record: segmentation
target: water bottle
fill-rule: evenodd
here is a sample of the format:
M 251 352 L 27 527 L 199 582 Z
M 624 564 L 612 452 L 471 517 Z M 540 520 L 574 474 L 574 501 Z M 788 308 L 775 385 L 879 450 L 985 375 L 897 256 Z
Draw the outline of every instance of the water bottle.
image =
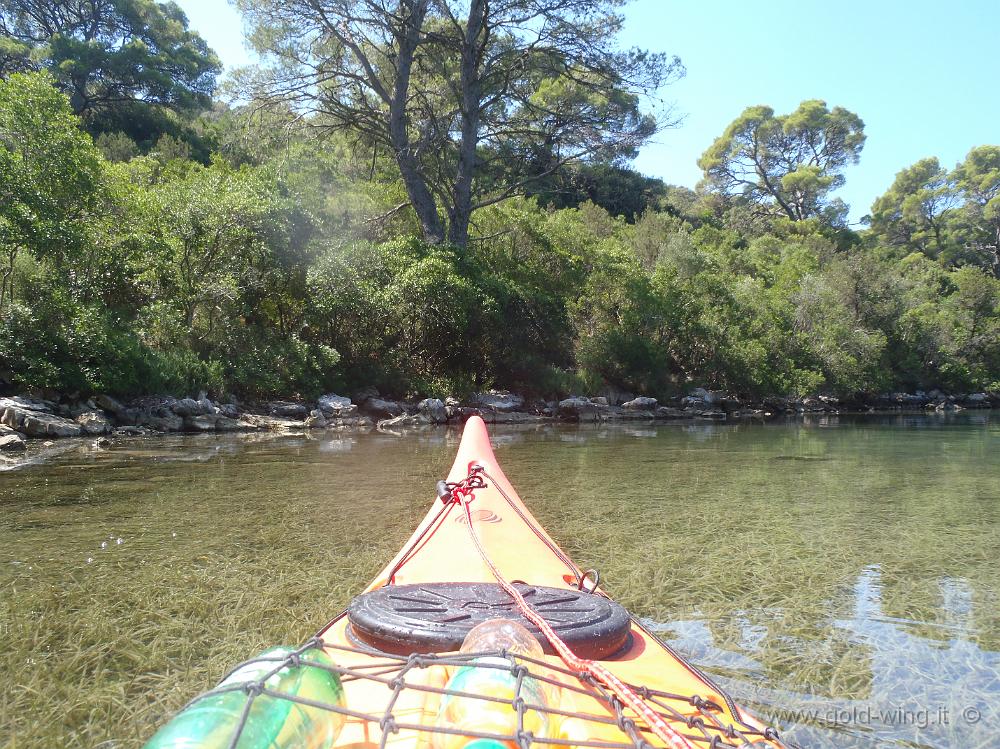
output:
M 511 672 L 512 662 L 506 658 L 490 655 L 475 658 L 470 665 L 459 667 L 446 685 L 446 689 L 502 699 L 502 702 L 450 695 L 442 696 L 435 727 L 496 734 L 508 738 L 502 739 L 485 739 L 469 735 L 434 732 L 431 739 L 432 749 L 519 749 L 514 736 L 518 729 L 518 715 L 512 704 L 516 694 L 517 676 Z M 541 646 L 531 633 L 517 621 L 495 618 L 479 624 L 468 633 L 461 648 L 462 653 L 479 653 L 505 650 L 509 653 L 541 658 L 543 654 Z M 527 704 L 550 707 L 554 701 L 551 691 L 546 684 L 526 675 L 521 684 L 520 695 Z M 528 709 L 524 715 L 524 730 L 540 738 L 552 734 L 551 716 L 546 712 Z
M 287 748 L 330 749 L 344 724 L 345 715 L 260 693 L 255 697 L 244 724 L 236 749 L 283 749 Z M 233 689 L 220 693 L 203 695 L 178 714 L 149 740 L 143 749 L 228 749 L 241 721 L 249 695 L 244 689 Z M 328 670 L 307 665 L 334 666 L 332 659 L 321 648 L 312 648 L 300 654 L 300 665 L 283 667 L 264 681 L 264 687 L 275 691 L 341 707 L 345 704 L 343 689 L 338 675 Z M 258 681 L 274 669 L 296 649 L 276 646 L 265 651 L 252 662 L 236 670 L 220 683 L 219 687 L 240 685 Z

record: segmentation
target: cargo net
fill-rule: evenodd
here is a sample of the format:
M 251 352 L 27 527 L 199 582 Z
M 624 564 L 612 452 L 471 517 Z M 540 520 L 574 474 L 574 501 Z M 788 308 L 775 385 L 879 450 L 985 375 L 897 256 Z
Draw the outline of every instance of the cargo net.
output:
M 265 696 L 298 704 L 308 712 L 325 711 L 343 716 L 344 725 L 333 745 L 378 747 L 411 746 L 420 749 L 454 749 L 469 741 L 484 740 L 515 749 L 538 747 L 586 747 L 596 749 L 659 749 L 664 743 L 612 694 L 588 675 L 576 673 L 548 662 L 505 652 L 394 655 L 332 643 L 315 637 L 286 656 L 263 655 L 242 664 L 237 670 L 265 661 L 270 664 L 255 681 L 223 684 L 190 703 L 224 692 L 243 691 L 249 696 L 229 743 L 217 744 L 235 749 L 257 744 L 241 740 L 255 701 Z M 697 696 L 674 694 L 639 685 L 629 685 L 693 747 L 714 749 L 788 747 L 773 728 L 760 728 L 739 721 L 734 725 L 724 707 Z M 268 679 L 284 669 L 305 667 L 327 671 L 337 676 L 347 698 L 338 704 L 270 688 Z M 434 718 L 434 710 L 414 711 L 412 705 L 440 704 L 453 699 L 480 701 L 487 712 L 506 708 L 510 731 L 502 733 L 489 730 L 496 722 L 486 720 L 470 729 L 470 725 L 454 726 Z M 451 689 L 440 673 L 451 673 L 468 666 L 505 671 L 514 683 L 513 693 L 500 697 Z M 581 706 L 576 711 L 536 702 L 539 691 L 531 682 L 572 694 L 570 701 Z M 533 712 L 543 713 L 549 729 L 539 734 L 530 730 Z M 313 649 L 323 649 L 331 659 L 318 663 L 308 657 Z M 572 720 L 572 734 L 551 727 L 568 726 Z M 437 679 L 427 677 L 436 668 L 440 672 Z M 490 749 L 486 743 L 475 748 Z

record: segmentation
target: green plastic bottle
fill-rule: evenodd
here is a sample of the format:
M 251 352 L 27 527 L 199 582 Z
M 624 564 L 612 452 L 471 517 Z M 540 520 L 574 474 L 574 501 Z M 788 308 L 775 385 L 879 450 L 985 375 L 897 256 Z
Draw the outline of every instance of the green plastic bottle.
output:
M 330 749 L 345 722 L 342 714 L 259 693 L 254 699 L 236 747 L 240 749 Z M 144 749 L 229 749 L 243 715 L 249 695 L 243 688 L 203 695 L 164 726 L 146 743 Z M 265 688 L 335 706 L 344 706 L 344 693 L 339 677 L 332 671 L 307 665 L 334 666 L 332 659 L 319 647 L 301 653 L 301 666 L 283 668 L 265 681 Z M 221 682 L 219 687 L 245 684 L 260 680 L 296 649 L 282 646 L 268 649 L 257 657 L 270 659 L 252 662 L 238 669 Z

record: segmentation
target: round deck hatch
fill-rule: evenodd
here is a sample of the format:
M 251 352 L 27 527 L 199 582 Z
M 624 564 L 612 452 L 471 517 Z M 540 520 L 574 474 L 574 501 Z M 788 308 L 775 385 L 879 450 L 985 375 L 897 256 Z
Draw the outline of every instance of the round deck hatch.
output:
M 469 630 L 478 623 L 495 618 L 509 618 L 521 622 L 535 635 L 547 653 L 554 653 L 546 639 L 535 626 L 522 617 L 513 599 L 495 583 L 430 583 L 386 586 L 353 598 L 348 610 L 351 632 L 356 639 L 381 651 L 396 654 L 445 652 L 458 650 Z M 581 591 L 514 583 L 527 602 L 539 612 L 578 656 L 591 659 L 607 658 L 620 650 L 629 642 L 630 620 L 628 612 L 620 605 L 604 597 Z

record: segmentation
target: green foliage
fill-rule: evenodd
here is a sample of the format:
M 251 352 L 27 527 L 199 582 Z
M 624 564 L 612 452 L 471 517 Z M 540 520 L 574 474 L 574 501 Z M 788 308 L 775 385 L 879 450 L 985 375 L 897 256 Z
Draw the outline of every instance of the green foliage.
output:
M 857 115 L 841 107 L 830 108 L 821 100 L 807 100 L 789 115 L 776 115 L 769 106 L 748 107 L 705 152 L 698 163 L 705 173 L 705 181 L 709 187 L 725 195 L 736 195 L 775 216 L 784 216 L 794 221 L 818 217 L 832 225 L 843 223 L 847 208 L 837 199 L 829 200 L 829 194 L 844 183 L 843 167 L 858 160 L 865 141 L 864 124 Z
M 93 132 L 113 132 L 131 126 L 130 136 L 138 140 L 151 139 L 141 128 L 156 118 L 158 109 L 166 108 L 180 112 L 197 112 L 207 107 L 222 65 L 200 35 L 189 30 L 186 16 L 175 3 L 150 0 L 97 0 L 81 3 L 57 2 L 53 0 L 0 0 L 0 38 L 6 39 L 0 50 L 0 63 L 4 68 L 45 69 L 51 72 L 59 88 L 68 95 L 73 112 L 84 117 Z
M 514 198 L 478 210 L 466 246 L 427 243 L 413 215 L 398 208 L 407 195 L 389 158 L 359 153 L 349 140 L 288 133 L 288 117 L 270 113 L 266 131 L 246 131 L 232 111 L 200 121 L 200 133 L 221 150 L 205 163 L 188 141 L 162 134 L 145 156 L 129 136 L 115 130 L 92 141 L 48 73 L 12 74 L 0 84 L 0 236 L 4 281 L 0 298 L 0 379 L 14 388 L 121 394 L 231 392 L 250 397 L 317 393 L 369 385 L 394 395 L 460 395 L 494 386 L 549 398 L 614 386 L 660 397 L 682 393 L 696 384 L 751 396 L 925 388 L 966 391 L 995 387 L 1000 378 L 1000 288 L 995 261 L 1000 192 L 1000 149 L 980 146 L 950 173 L 930 158 L 902 172 L 873 209 L 871 230 L 861 236 L 836 225 L 828 192 L 838 183 L 837 160 L 785 170 L 778 195 L 806 195 L 802 215 L 765 215 L 778 198 L 749 192 L 740 199 L 655 185 L 620 167 L 592 165 L 577 172 L 590 181 L 561 209 L 554 199 Z M 782 153 L 795 155 L 814 138 L 841 150 L 841 162 L 861 147 L 860 123 L 849 113 L 808 102 L 786 118 L 759 111 L 753 136 L 785 141 Z M 546 98 L 576 95 L 548 88 Z
M 936 158 L 924 159 L 898 173 L 891 188 L 873 204 L 871 218 L 872 240 L 906 252 L 920 252 L 939 261 L 947 267 L 977 266 L 1000 278 L 1000 146 L 981 146 L 972 149 L 964 161 L 949 172 L 941 166 Z
M 39 259 L 47 259 L 59 267 L 78 260 L 84 242 L 89 211 L 96 205 L 101 187 L 100 155 L 88 136 L 80 130 L 65 98 L 52 88 L 50 78 L 43 74 L 14 74 L 0 85 L 0 243 L 5 262 L 0 290 L 0 309 L 14 293 L 14 267 L 19 252 L 29 252 Z

